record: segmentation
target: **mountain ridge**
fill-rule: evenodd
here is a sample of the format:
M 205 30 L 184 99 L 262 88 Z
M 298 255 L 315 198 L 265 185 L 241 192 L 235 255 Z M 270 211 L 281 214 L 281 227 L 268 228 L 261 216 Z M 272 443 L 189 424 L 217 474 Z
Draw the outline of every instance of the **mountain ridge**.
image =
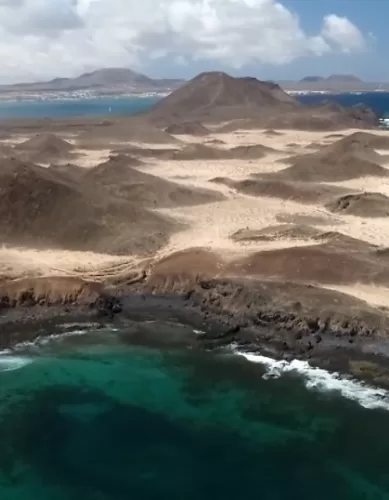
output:
M 356 76 L 351 74 L 333 74 L 326 77 L 317 75 L 307 76 L 298 81 L 302 83 L 307 82 L 311 83 L 320 82 L 344 82 L 359 83 L 363 83 L 363 80 Z
M 84 73 L 74 78 L 59 77 L 46 81 L 19 83 L 8 85 L 0 85 L 0 92 L 23 91 L 29 92 L 70 91 L 93 89 L 99 90 L 100 89 L 116 88 L 143 91 L 151 91 L 168 90 L 173 89 L 180 85 L 184 81 L 179 79 L 156 79 L 152 78 L 128 68 L 103 68 L 90 72 Z

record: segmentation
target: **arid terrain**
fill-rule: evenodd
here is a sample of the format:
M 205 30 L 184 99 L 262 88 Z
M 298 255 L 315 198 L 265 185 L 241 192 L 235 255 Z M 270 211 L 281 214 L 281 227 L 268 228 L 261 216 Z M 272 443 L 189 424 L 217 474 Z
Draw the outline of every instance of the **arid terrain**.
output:
M 387 374 L 383 360 L 389 353 L 389 134 L 363 123 L 357 128 L 344 128 L 350 117 L 337 109 L 343 120 L 325 130 L 270 129 L 243 122 L 235 105 L 233 118 L 226 121 L 188 119 L 163 127 L 144 117 L 104 120 L 30 121 L 5 122 L 1 125 L 0 166 L 0 257 L 2 320 L 5 325 L 9 311 L 20 305 L 31 316 L 33 308 L 87 303 L 105 294 L 123 297 L 125 293 L 184 294 L 188 303 L 206 318 L 228 325 L 222 336 L 203 338 L 205 345 L 233 342 L 262 347 L 264 342 L 278 353 L 325 359 L 330 349 L 348 357 L 351 348 L 354 358 L 363 355 L 364 365 L 353 363 L 353 373 L 376 366 L 375 379 L 386 380 Z M 226 115 L 226 98 L 218 90 L 222 108 L 214 116 Z M 150 116 L 161 117 L 161 104 Z M 115 309 L 122 312 L 126 300 Z M 328 108 L 323 123 L 328 124 Z M 286 106 L 296 105 L 287 99 Z

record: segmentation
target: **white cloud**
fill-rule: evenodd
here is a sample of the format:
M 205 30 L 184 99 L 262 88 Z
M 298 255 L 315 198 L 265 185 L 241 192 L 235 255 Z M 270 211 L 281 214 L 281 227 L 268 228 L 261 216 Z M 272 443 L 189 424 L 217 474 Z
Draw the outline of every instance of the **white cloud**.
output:
M 354 51 L 359 51 L 365 49 L 366 43 L 364 37 L 358 28 L 345 17 L 340 17 L 334 14 L 326 15 L 323 22 L 322 36 L 325 40 L 336 45 L 341 51 L 346 53 Z
M 0 59 L 2 63 L 2 79 L 7 78 L 12 81 L 75 75 L 86 70 L 107 66 L 131 66 L 138 68 L 144 63 L 163 57 L 168 57 L 183 64 L 191 59 L 212 61 L 235 68 L 251 63 L 285 64 L 305 55 L 321 55 L 335 51 L 348 52 L 363 49 L 364 37 L 348 19 L 331 14 L 324 18 L 322 31 L 312 36 L 304 32 L 296 15 L 276 0 L 0 0 Z

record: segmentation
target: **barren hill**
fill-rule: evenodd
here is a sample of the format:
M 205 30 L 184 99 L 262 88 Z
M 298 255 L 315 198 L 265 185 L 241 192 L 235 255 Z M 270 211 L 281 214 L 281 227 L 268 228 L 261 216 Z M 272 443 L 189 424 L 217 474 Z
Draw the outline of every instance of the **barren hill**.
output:
M 112 145 L 133 142 L 138 143 L 161 144 L 179 144 L 178 140 L 168 133 L 158 128 L 146 120 L 137 116 L 132 116 L 122 120 L 117 120 L 113 122 L 108 122 L 106 125 L 96 128 L 87 129 L 79 134 L 77 141 L 78 146 L 84 148 L 105 148 L 112 149 Z
M 153 175 L 139 171 L 131 167 L 133 159 L 122 155 L 111 157 L 108 161 L 88 171 L 85 176 L 87 182 L 93 181 L 105 186 L 110 191 L 112 195 L 118 198 L 122 198 L 141 207 L 160 208 L 195 205 L 223 200 L 224 196 L 220 193 L 209 189 L 193 188 L 169 181 Z
M 343 138 L 335 143 L 333 147 L 337 149 L 344 148 L 358 148 L 359 150 L 369 148 L 371 151 L 375 149 L 385 149 L 389 150 L 389 136 L 384 136 L 366 132 L 356 132 Z
M 52 152 L 67 152 L 72 149 L 72 145 L 67 141 L 53 134 L 38 134 L 34 137 L 23 142 L 18 145 L 18 149 L 23 150 L 35 151 L 39 151 L 43 149 L 48 149 Z
M 177 226 L 171 220 L 147 210 L 123 199 L 115 199 L 103 186 L 92 183 L 84 183 L 76 182 L 56 171 L 13 159 L 0 161 L 0 231 L 2 243 L 26 246 L 60 248 L 75 250 L 90 250 L 118 254 L 125 252 L 146 253 L 157 249 L 166 242 L 169 235 Z
M 261 81 L 251 77 L 235 78 L 222 72 L 210 72 L 200 74 L 157 103 L 146 113 L 146 117 L 159 127 L 167 127 L 168 132 L 175 129 L 184 123 L 197 122 L 208 124 L 219 124 L 219 132 L 228 132 L 239 129 L 269 129 L 336 130 L 344 128 L 371 128 L 378 124 L 378 117 L 368 107 L 358 106 L 348 109 L 330 102 L 325 102 L 318 105 L 303 105 L 273 82 Z M 225 125 L 220 122 L 230 122 Z
M 284 180 L 320 182 L 336 182 L 368 176 L 385 177 L 389 177 L 389 170 L 380 165 L 383 163 L 383 157 L 367 144 L 371 142 L 387 139 L 362 132 L 358 132 L 342 139 L 314 153 L 293 158 L 291 166 L 274 174 L 275 177 Z
M 85 73 L 74 78 L 58 77 L 49 81 L 24 83 L 9 85 L 0 85 L 0 92 L 24 91 L 28 92 L 51 91 L 71 91 L 83 89 L 99 90 L 100 89 L 110 89 L 114 88 L 118 89 L 147 90 L 163 90 L 176 87 L 182 83 L 182 80 L 174 79 L 153 79 L 143 74 L 134 71 L 128 68 L 102 68 L 91 72 Z
M 296 99 L 288 95 L 276 83 L 261 81 L 251 77 L 235 78 L 223 72 L 209 72 L 200 74 L 154 105 L 148 115 L 155 120 L 161 120 L 167 123 L 175 123 L 183 120 L 204 118 L 210 121 L 215 120 L 236 118 L 256 115 L 261 109 L 269 107 L 283 109 L 290 107 L 296 107 L 300 105 Z
M 49 134 L 37 134 L 36 136 L 21 143 L 16 146 L 15 151 L 21 160 L 27 161 L 44 162 L 62 159 L 70 157 L 73 146 L 72 144 L 56 135 L 48 133 Z
M 300 82 L 310 82 L 308 83 L 325 81 L 332 82 L 362 82 L 362 80 L 358 77 L 353 75 L 343 74 L 334 74 L 327 77 L 319 76 L 307 76 L 301 79 Z

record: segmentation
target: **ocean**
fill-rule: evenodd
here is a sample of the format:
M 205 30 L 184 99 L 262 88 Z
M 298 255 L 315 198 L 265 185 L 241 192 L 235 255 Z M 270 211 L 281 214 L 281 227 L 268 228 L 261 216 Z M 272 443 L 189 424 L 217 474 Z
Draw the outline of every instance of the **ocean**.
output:
M 16 353 L 0 356 L 0 499 L 5 500 L 126 500 L 130 498 L 146 500 L 215 500 L 257 499 L 272 500 L 373 500 L 389 498 L 389 477 L 387 461 L 389 450 L 389 429 L 388 396 L 384 392 L 365 388 L 353 382 L 323 375 L 323 370 L 307 372 L 253 356 L 240 356 L 233 352 L 215 353 L 181 349 L 162 349 L 129 345 L 119 332 L 101 330 L 47 339 L 37 344 L 20 346 Z M 149 325 L 163 335 L 168 335 L 167 325 Z M 189 334 L 182 326 L 182 335 Z
M 105 115 L 111 113 L 114 115 L 121 114 L 133 114 L 145 110 L 160 99 L 157 97 L 139 97 L 129 96 L 121 97 L 111 97 L 72 99 L 59 99 L 4 101 L 0 101 L 0 119 L 9 118 L 28 118 L 35 117 L 39 118 L 50 117 L 50 118 L 76 116 Z M 333 100 L 345 106 L 351 106 L 362 102 L 370 107 L 379 115 L 383 115 L 389 112 L 389 93 L 385 92 L 371 92 L 373 93 L 328 95 L 327 94 L 301 95 L 296 96 L 301 102 L 310 103 L 319 102 L 325 100 Z
M 125 97 L 107 97 L 95 98 L 65 99 L 26 100 L 14 101 L 0 101 L 0 119 L 13 118 L 44 118 L 48 117 L 52 118 L 61 117 L 82 116 L 105 115 L 112 113 L 113 115 L 124 114 L 133 114 L 145 110 L 160 99 L 157 97 L 139 97 L 127 96 Z
M 223 352 L 204 352 L 193 349 L 132 345 L 126 339 L 125 331 L 105 330 L 75 331 L 71 334 L 43 338 L 0 354 L 0 500 L 7 500 L 193 500 L 252 500 L 389 500 L 389 395 L 385 390 L 366 386 L 353 380 L 312 367 L 302 361 L 280 362 L 254 354 L 242 354 L 231 349 Z M 112 99 L 0 104 L 0 114 L 16 116 L 65 116 L 77 114 L 104 114 L 110 106 L 113 113 L 130 113 L 150 105 L 149 99 Z M 389 110 L 389 94 L 378 93 L 371 97 L 378 112 Z M 150 323 L 141 327 L 152 329 L 154 335 L 168 336 L 171 326 L 161 323 Z M 181 335 L 193 334 L 188 326 L 178 325 Z M 322 100 L 324 96 L 302 96 L 301 100 L 315 98 Z M 361 96 L 352 96 L 358 102 L 370 103 Z M 334 96 L 337 101 L 351 96 Z

